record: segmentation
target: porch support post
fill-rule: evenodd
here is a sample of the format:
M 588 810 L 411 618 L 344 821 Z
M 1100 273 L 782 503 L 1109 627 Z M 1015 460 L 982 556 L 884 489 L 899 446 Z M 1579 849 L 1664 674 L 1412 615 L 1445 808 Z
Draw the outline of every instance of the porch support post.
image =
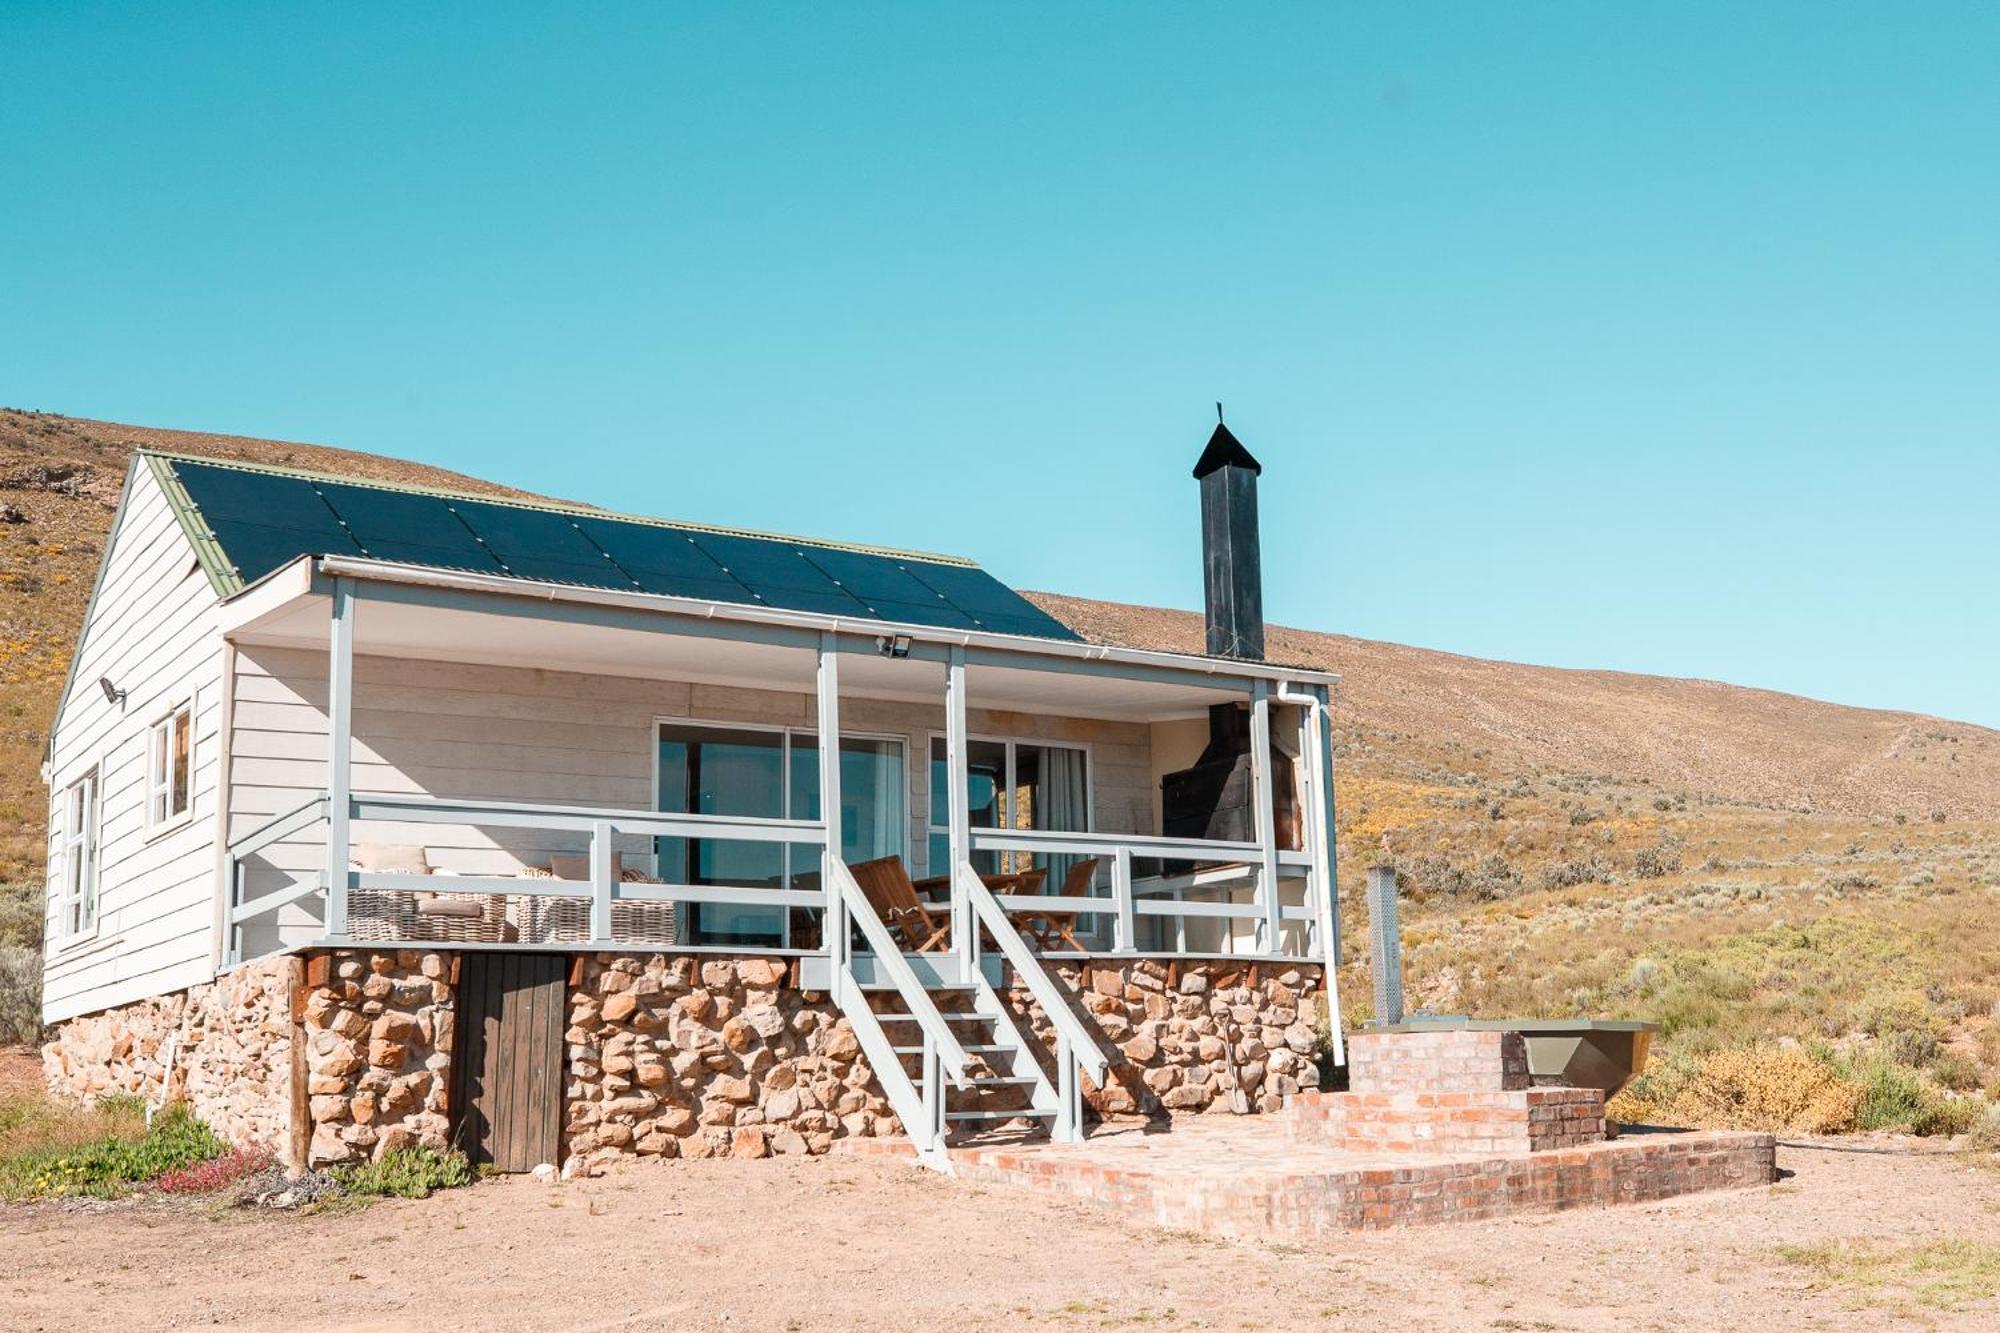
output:
M 1278 881 L 1278 852 L 1275 819 L 1275 778 L 1271 737 L 1271 687 L 1268 681 L 1259 679 L 1253 682 L 1251 710 L 1251 735 L 1254 782 L 1256 839 L 1260 846 L 1260 869 L 1258 879 L 1258 899 L 1263 909 L 1262 952 L 1273 954 L 1280 952 L 1282 915 Z
M 1310 785 L 1310 805 L 1306 808 L 1308 843 L 1316 892 L 1318 944 L 1330 970 L 1340 964 L 1339 909 L 1337 893 L 1337 855 L 1335 843 L 1335 805 L 1330 706 L 1326 687 L 1318 686 L 1311 690 L 1317 705 L 1306 710 L 1302 719 L 1302 753 L 1306 756 Z
M 333 580 L 331 604 L 328 701 L 329 737 L 328 792 L 325 881 L 327 894 L 323 929 L 328 936 L 342 939 L 347 933 L 352 783 L 352 709 L 355 606 L 353 579 L 339 576 Z
M 829 630 L 820 635 L 817 677 L 818 772 L 821 810 L 826 840 L 823 852 L 821 884 L 826 900 L 823 912 L 823 943 L 837 972 L 846 959 L 850 940 L 844 899 L 837 890 L 833 864 L 842 851 L 839 694 L 837 636 Z
M 1309 769 L 1316 789 L 1311 809 L 1313 873 L 1319 889 L 1318 900 L 1321 951 L 1324 957 L 1323 980 L 1335 1065 L 1346 1065 L 1345 1045 L 1336 974 L 1341 958 L 1337 872 L 1337 826 L 1335 818 L 1334 766 L 1330 690 L 1322 684 L 1313 688 L 1317 706 L 1307 711 Z
M 970 863 L 969 786 L 968 764 L 969 760 L 965 654 L 962 647 L 951 648 L 947 669 L 946 726 L 949 814 L 948 830 L 950 855 L 951 939 L 968 977 L 976 961 L 976 938 L 970 902 L 960 885 L 955 867 Z

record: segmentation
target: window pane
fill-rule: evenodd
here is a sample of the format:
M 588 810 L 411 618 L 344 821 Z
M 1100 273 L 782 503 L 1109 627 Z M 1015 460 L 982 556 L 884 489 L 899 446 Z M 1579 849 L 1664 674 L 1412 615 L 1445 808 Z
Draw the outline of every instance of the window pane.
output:
M 185 813 L 189 807 L 190 787 L 190 755 L 191 719 L 188 711 L 184 710 L 174 716 L 172 730 L 172 747 L 169 800 L 170 815 Z
M 661 811 L 772 818 L 784 816 L 783 733 L 662 723 L 659 730 Z M 779 844 L 708 839 L 658 839 L 661 879 L 692 884 L 777 888 L 785 881 L 785 848 Z M 783 910 L 777 907 L 703 903 L 690 905 L 694 942 L 776 945 L 783 940 Z
M 971 826 L 977 828 L 999 828 L 1006 767 L 1006 746 L 1004 742 L 973 740 L 968 743 L 968 810 Z M 931 746 L 931 798 L 929 819 L 933 827 L 948 828 L 949 778 L 945 739 L 933 736 Z
M 1012 827 L 1061 831 L 1087 831 L 1089 824 L 1088 799 L 1087 752 L 1071 747 L 1022 744 L 1017 747 L 1016 760 L 1015 816 Z

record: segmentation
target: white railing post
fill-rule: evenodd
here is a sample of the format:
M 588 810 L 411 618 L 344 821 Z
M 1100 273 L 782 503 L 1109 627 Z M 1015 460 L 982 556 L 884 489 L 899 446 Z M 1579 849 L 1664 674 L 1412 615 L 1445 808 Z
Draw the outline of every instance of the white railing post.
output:
M 338 576 L 333 581 L 330 620 L 328 694 L 329 733 L 325 929 L 327 935 L 339 939 L 347 934 L 352 783 L 352 710 L 355 603 L 352 579 Z
M 1058 1103 L 1050 1135 L 1054 1141 L 1064 1143 L 1078 1142 L 1081 1138 L 1081 1123 L 1077 1108 L 1078 1070 L 1074 1051 L 1068 1036 L 1059 1036 L 1056 1045 Z
M 926 1121 L 925 1132 L 929 1142 L 942 1146 L 947 1127 L 943 1061 L 936 1040 L 927 1030 L 923 1035 L 921 1060 L 922 1102 Z
M 593 941 L 601 945 L 614 941 L 612 905 L 613 888 L 616 878 L 613 826 L 607 821 L 599 821 L 592 824 L 589 858 L 593 896 L 591 917 Z
M 1255 899 L 1262 906 L 1261 951 L 1272 954 L 1280 953 L 1282 912 L 1278 883 L 1278 855 L 1275 813 L 1275 778 L 1271 740 L 1271 689 L 1268 682 L 1261 679 L 1252 682 L 1251 733 L 1254 784 L 1256 839 L 1261 847 Z
M 1114 901 L 1117 908 L 1114 942 L 1114 949 L 1119 952 L 1135 952 L 1137 948 L 1136 939 L 1136 919 L 1133 898 L 1132 875 L 1132 855 L 1129 847 L 1120 847 L 1114 850 L 1112 880 Z
M 821 884 L 827 889 L 822 928 L 823 943 L 833 967 L 840 967 L 851 951 L 845 901 L 834 889 L 833 861 L 842 856 L 839 691 L 837 636 L 829 630 L 820 635 L 817 676 L 817 708 L 820 809 L 826 838 L 822 851 Z
M 223 964 L 230 967 L 241 960 L 241 927 L 235 920 L 236 909 L 241 906 L 241 884 L 240 865 L 236 857 L 225 849 L 222 854 L 222 876 L 224 904 Z
M 962 646 L 951 647 L 947 671 L 946 726 L 949 814 L 950 884 L 952 946 L 969 974 L 976 961 L 972 906 L 963 892 L 956 867 L 970 866 L 972 853 L 969 817 L 969 751 L 965 653 Z

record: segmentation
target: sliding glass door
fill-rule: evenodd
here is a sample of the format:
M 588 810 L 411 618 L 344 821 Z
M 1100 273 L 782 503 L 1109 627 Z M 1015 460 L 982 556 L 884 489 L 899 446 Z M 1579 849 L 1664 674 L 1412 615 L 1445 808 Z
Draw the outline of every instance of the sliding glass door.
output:
M 1036 829 L 1072 832 L 1089 831 L 1091 795 L 1088 753 L 1085 748 L 1040 742 L 974 739 L 968 743 L 969 813 L 972 828 Z M 930 747 L 929 874 L 945 873 L 949 863 L 949 777 L 945 739 L 933 736 Z M 1049 890 L 1058 888 L 1076 857 L 974 851 L 973 868 L 982 875 L 1014 874 L 1036 869 L 1045 870 Z
M 821 818 L 817 736 L 810 732 L 662 721 L 657 736 L 658 808 L 665 813 L 693 813 L 815 820 Z M 844 736 L 841 741 L 841 857 L 851 862 L 904 853 L 907 841 L 906 764 L 903 742 L 893 738 Z M 821 880 L 817 846 L 678 838 L 655 839 L 657 877 L 668 883 L 816 890 Z M 688 905 L 687 942 L 761 947 L 818 945 L 818 911 L 702 902 Z

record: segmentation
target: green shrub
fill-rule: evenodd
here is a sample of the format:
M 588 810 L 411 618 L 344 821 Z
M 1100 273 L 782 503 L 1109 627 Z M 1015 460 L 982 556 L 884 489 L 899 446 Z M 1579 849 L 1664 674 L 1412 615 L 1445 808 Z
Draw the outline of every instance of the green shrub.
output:
M 1843 1132 L 1853 1127 L 1863 1093 L 1821 1053 L 1795 1048 L 1742 1048 L 1715 1052 L 1700 1060 L 1658 1110 L 1668 1123 L 1709 1128 L 1753 1129 L 1820 1134 Z
M 1931 1073 L 1938 1083 L 1945 1088 L 1954 1092 L 1965 1093 L 1979 1090 L 1983 1080 L 1981 1070 L 1975 1062 L 1960 1054 L 1948 1051 L 1939 1055 L 1931 1064 Z
M 1978 1115 L 1977 1103 L 1951 1096 L 1910 1071 L 1886 1061 L 1873 1060 L 1854 1072 L 1865 1090 L 1856 1116 L 1857 1127 L 1864 1130 L 1903 1130 L 1919 1136 L 1949 1136 L 1969 1129 Z
M 0 1044 L 29 1044 L 39 1039 L 41 1025 L 41 956 L 38 949 L 0 939 Z
M 178 1103 L 155 1116 L 152 1126 L 135 1135 L 115 1133 L 75 1147 L 31 1149 L 0 1161 L 0 1197 L 21 1198 L 74 1196 L 115 1197 L 166 1172 L 220 1155 L 225 1148 L 208 1127 Z M 99 1108 L 113 1116 L 127 1114 L 129 1108 Z
M 477 1177 L 465 1155 L 457 1150 L 441 1153 L 426 1147 L 394 1149 L 376 1160 L 359 1166 L 336 1168 L 333 1173 L 344 1190 L 352 1196 L 422 1198 L 439 1189 L 461 1187 L 472 1183 Z
M 1678 850 L 1665 844 L 1657 847 L 1642 848 L 1634 855 L 1633 872 L 1636 877 L 1644 879 L 1658 878 L 1680 871 L 1681 860 Z

